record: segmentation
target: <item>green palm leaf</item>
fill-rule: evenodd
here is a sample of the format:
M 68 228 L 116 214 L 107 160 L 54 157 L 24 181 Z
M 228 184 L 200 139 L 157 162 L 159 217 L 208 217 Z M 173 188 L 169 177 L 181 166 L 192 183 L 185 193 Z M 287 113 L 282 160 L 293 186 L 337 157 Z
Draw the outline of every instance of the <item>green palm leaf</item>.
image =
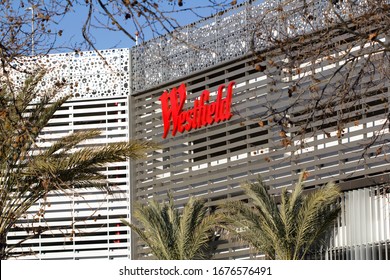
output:
M 219 216 L 213 214 L 209 214 L 204 201 L 193 198 L 190 199 L 181 211 L 175 208 L 172 195 L 168 193 L 168 202 L 161 204 L 154 200 L 148 202 L 148 205 L 137 205 L 133 215 L 139 224 L 137 225 L 124 220 L 121 221 L 130 227 L 148 246 L 151 250 L 155 258 L 162 260 L 182 260 L 201 259 L 205 258 L 207 249 L 215 228 L 220 222 Z
M 105 177 L 100 171 L 105 164 L 124 161 L 131 159 L 139 159 L 145 156 L 146 152 L 158 148 L 157 144 L 147 141 L 134 141 L 115 143 L 97 147 L 78 148 L 87 141 L 98 136 L 100 132 L 95 130 L 78 132 L 63 137 L 46 149 L 40 149 L 36 144 L 39 134 L 63 103 L 67 101 L 70 96 L 54 99 L 61 87 L 55 87 L 45 93 L 40 92 L 38 86 L 45 73 L 40 73 L 27 79 L 20 89 L 11 88 L 11 83 L 2 85 L 0 92 L 0 250 L 1 259 L 7 258 L 10 248 L 7 249 L 6 238 L 7 234 L 15 224 L 17 220 L 21 218 L 32 205 L 52 192 L 66 192 L 80 188 L 86 188 L 95 187 L 108 189 Z
M 251 203 L 235 202 L 229 202 L 221 206 L 224 213 L 226 222 L 224 226 L 228 231 L 242 240 L 245 241 L 258 251 L 266 254 L 266 257 L 272 259 L 303 259 L 313 245 L 323 239 L 329 227 L 333 224 L 339 213 L 340 208 L 336 203 L 340 194 L 338 187 L 334 184 L 330 183 L 306 196 L 303 191 L 304 176 L 302 173 L 291 195 L 285 187 L 280 196 L 280 204 L 278 205 L 274 197 L 268 193 L 268 188 L 260 178 L 256 182 L 243 184 L 242 187 L 247 195 L 251 199 Z

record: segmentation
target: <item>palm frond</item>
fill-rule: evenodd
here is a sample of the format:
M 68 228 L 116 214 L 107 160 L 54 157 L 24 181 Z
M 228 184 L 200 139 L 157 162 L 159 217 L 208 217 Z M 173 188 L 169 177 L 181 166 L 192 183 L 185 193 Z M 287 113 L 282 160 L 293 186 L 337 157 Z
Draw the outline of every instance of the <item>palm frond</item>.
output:
M 334 223 L 335 217 L 336 219 L 341 208 L 335 204 L 339 197 L 339 188 L 333 183 L 328 183 L 325 187 L 321 188 L 309 195 L 303 204 L 297 216 L 297 223 L 296 246 L 298 248 L 303 248 L 304 252 L 307 252 L 308 248 L 313 245 L 314 241 L 318 239 L 331 224 Z M 298 251 L 294 254 L 298 257 Z
M 183 260 L 188 259 L 200 259 L 205 257 L 205 251 L 216 226 L 219 222 L 217 216 L 208 213 L 205 202 L 197 199 L 191 198 L 180 212 L 174 205 L 172 194 L 169 193 L 167 202 L 161 204 L 154 200 L 149 201 L 147 205 L 137 205 L 133 215 L 140 225 L 132 224 L 124 220 L 121 221 L 131 227 L 148 246 L 152 251 L 154 255 L 157 259 L 161 259 L 170 260 L 179 259 Z
M 46 198 L 49 193 L 60 193 L 67 194 L 81 188 L 103 188 L 109 191 L 105 175 L 100 172 L 106 164 L 126 161 L 130 159 L 138 160 L 144 157 L 148 151 L 158 148 L 156 144 L 148 141 L 134 140 L 127 142 L 114 143 L 98 147 L 82 147 L 83 143 L 87 145 L 89 140 L 99 136 L 100 132 L 95 130 L 88 130 L 74 133 L 62 138 L 47 148 L 40 148 L 37 143 L 37 139 L 40 133 L 61 106 L 68 100 L 69 96 L 57 98 L 57 94 L 62 85 L 54 86 L 51 91 L 41 92 L 38 86 L 44 76 L 44 72 L 40 72 L 35 76 L 29 77 L 21 88 L 12 88 L 12 83 L 2 86 L 0 90 L 0 204 L 1 208 L 0 227 L 1 242 L 18 219 L 22 217 L 30 207 L 40 199 Z M 7 257 L 6 253 L 2 246 L 1 255 L 2 260 Z
M 306 196 L 303 191 L 304 181 L 304 177 L 302 173 L 291 194 L 290 195 L 286 188 L 282 190 L 280 198 L 280 205 L 278 206 L 273 196 L 268 193 L 268 188 L 260 178 L 255 182 L 242 184 L 242 188 L 250 199 L 250 203 L 236 202 L 229 202 L 219 207 L 224 211 L 226 221 L 224 227 L 231 233 L 249 244 L 259 252 L 265 253 L 268 258 L 287 259 L 302 259 L 315 242 L 319 242 L 324 236 L 327 230 L 334 222 L 338 215 L 340 208 L 336 203 L 339 197 L 340 191 L 336 184 L 330 183 Z
M 67 136 L 63 137 L 53 144 L 46 150 L 42 153 L 43 158 L 44 157 L 48 157 L 56 153 L 62 152 L 61 153 L 67 152 L 75 147 L 82 142 L 86 140 L 95 138 L 101 134 L 101 131 L 97 130 L 87 130 L 85 131 L 81 131 L 75 132 Z

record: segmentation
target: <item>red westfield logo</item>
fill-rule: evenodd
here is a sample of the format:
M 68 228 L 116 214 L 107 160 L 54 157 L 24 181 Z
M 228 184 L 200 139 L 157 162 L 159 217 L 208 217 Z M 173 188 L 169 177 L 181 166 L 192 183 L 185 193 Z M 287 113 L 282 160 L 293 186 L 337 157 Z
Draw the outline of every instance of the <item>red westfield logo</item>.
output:
M 177 132 L 181 133 L 213 124 L 228 120 L 232 117 L 231 109 L 232 95 L 232 89 L 235 83 L 236 82 L 230 82 L 226 90 L 227 93 L 225 99 L 223 96 L 225 85 L 218 86 L 217 97 L 215 102 L 209 103 L 210 93 L 208 90 L 204 90 L 199 98 L 194 101 L 193 108 L 188 110 L 182 110 L 186 100 L 187 93 L 185 84 L 181 84 L 178 88 L 174 88 L 169 92 L 165 90 L 159 99 L 161 102 L 162 113 L 164 128 L 163 138 L 166 138 L 172 125 L 172 136 L 175 136 Z

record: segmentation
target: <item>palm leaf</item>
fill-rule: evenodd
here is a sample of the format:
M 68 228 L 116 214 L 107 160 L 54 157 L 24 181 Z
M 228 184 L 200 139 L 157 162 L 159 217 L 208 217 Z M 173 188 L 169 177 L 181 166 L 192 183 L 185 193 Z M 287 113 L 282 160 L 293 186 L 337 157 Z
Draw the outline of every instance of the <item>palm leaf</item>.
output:
M 7 233 L 32 205 L 49 194 L 54 192 L 66 194 L 77 189 L 95 187 L 109 189 L 104 175 L 100 171 L 106 164 L 111 163 L 143 158 L 146 152 L 157 148 L 157 144 L 147 141 L 133 141 L 109 144 L 104 146 L 80 148 L 81 145 L 98 136 L 100 132 L 96 130 L 77 132 L 64 137 L 44 150 L 36 145 L 38 135 L 48 123 L 58 109 L 68 100 L 69 96 L 56 98 L 58 91 L 61 87 L 55 87 L 49 92 L 40 92 L 39 84 L 44 76 L 43 72 L 26 80 L 25 84 L 20 89 L 12 88 L 12 83 L 2 86 L 0 92 L 0 218 L 1 259 L 7 258 L 5 247 Z
M 148 246 L 151 250 L 154 256 L 158 259 L 170 260 L 179 259 L 183 260 L 188 259 L 200 259 L 205 258 L 205 252 L 208 248 L 207 244 L 210 242 L 214 229 L 219 222 L 218 215 L 209 214 L 205 206 L 205 202 L 191 197 L 181 212 L 174 206 L 172 194 L 168 193 L 168 202 L 161 204 L 154 200 L 149 201 L 147 205 L 137 205 L 133 215 L 138 222 L 140 226 L 128 222 L 124 220 L 121 221 L 133 229 L 137 234 Z
M 308 195 L 303 193 L 304 177 L 302 173 L 291 194 L 284 188 L 281 193 L 280 198 L 280 205 L 278 206 L 273 196 L 269 195 L 268 188 L 260 178 L 256 182 L 242 184 L 242 188 L 250 199 L 250 203 L 236 202 L 228 202 L 220 207 L 223 210 L 226 222 L 224 226 L 226 230 L 249 244 L 259 252 L 265 253 L 269 259 L 303 259 L 315 242 L 320 242 L 331 225 L 333 224 L 339 213 L 340 208 L 336 203 L 339 197 L 340 192 L 336 184 L 330 183 Z

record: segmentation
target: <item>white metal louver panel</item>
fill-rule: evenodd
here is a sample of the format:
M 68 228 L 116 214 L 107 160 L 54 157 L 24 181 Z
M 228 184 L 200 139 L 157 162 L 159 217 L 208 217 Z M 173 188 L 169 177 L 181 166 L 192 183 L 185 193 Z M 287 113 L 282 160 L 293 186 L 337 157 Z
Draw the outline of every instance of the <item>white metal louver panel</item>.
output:
M 325 257 L 331 259 L 389 259 L 390 243 L 390 212 L 389 193 L 385 193 L 388 187 L 380 186 L 349 191 L 344 193 L 341 203 L 341 214 L 337 222 L 331 242 L 330 247 L 327 251 Z
M 30 209 L 27 216 L 18 223 L 18 228 L 8 235 L 8 244 L 12 246 L 32 234 L 31 228 L 49 226 L 49 230 L 36 237 L 25 241 L 22 246 L 14 249 L 15 253 L 27 253 L 19 258 L 33 259 L 72 259 L 95 258 L 128 258 L 130 254 L 130 232 L 126 226 L 121 225 L 120 218 L 130 218 L 130 200 L 129 195 L 130 187 L 129 162 L 124 162 L 109 165 L 102 170 L 113 190 L 112 195 L 97 189 L 89 189 L 63 195 L 50 194 L 46 201 L 42 201 Z M 39 145 L 43 148 L 48 146 L 61 137 L 75 131 L 89 129 L 97 129 L 101 131 L 102 135 L 84 144 L 88 146 L 92 146 L 128 140 L 129 136 L 128 104 L 127 97 L 73 101 L 65 103 L 61 109 L 57 111 L 54 117 L 43 131 L 41 136 Z M 44 217 L 38 217 L 37 212 L 42 204 L 46 203 Z

